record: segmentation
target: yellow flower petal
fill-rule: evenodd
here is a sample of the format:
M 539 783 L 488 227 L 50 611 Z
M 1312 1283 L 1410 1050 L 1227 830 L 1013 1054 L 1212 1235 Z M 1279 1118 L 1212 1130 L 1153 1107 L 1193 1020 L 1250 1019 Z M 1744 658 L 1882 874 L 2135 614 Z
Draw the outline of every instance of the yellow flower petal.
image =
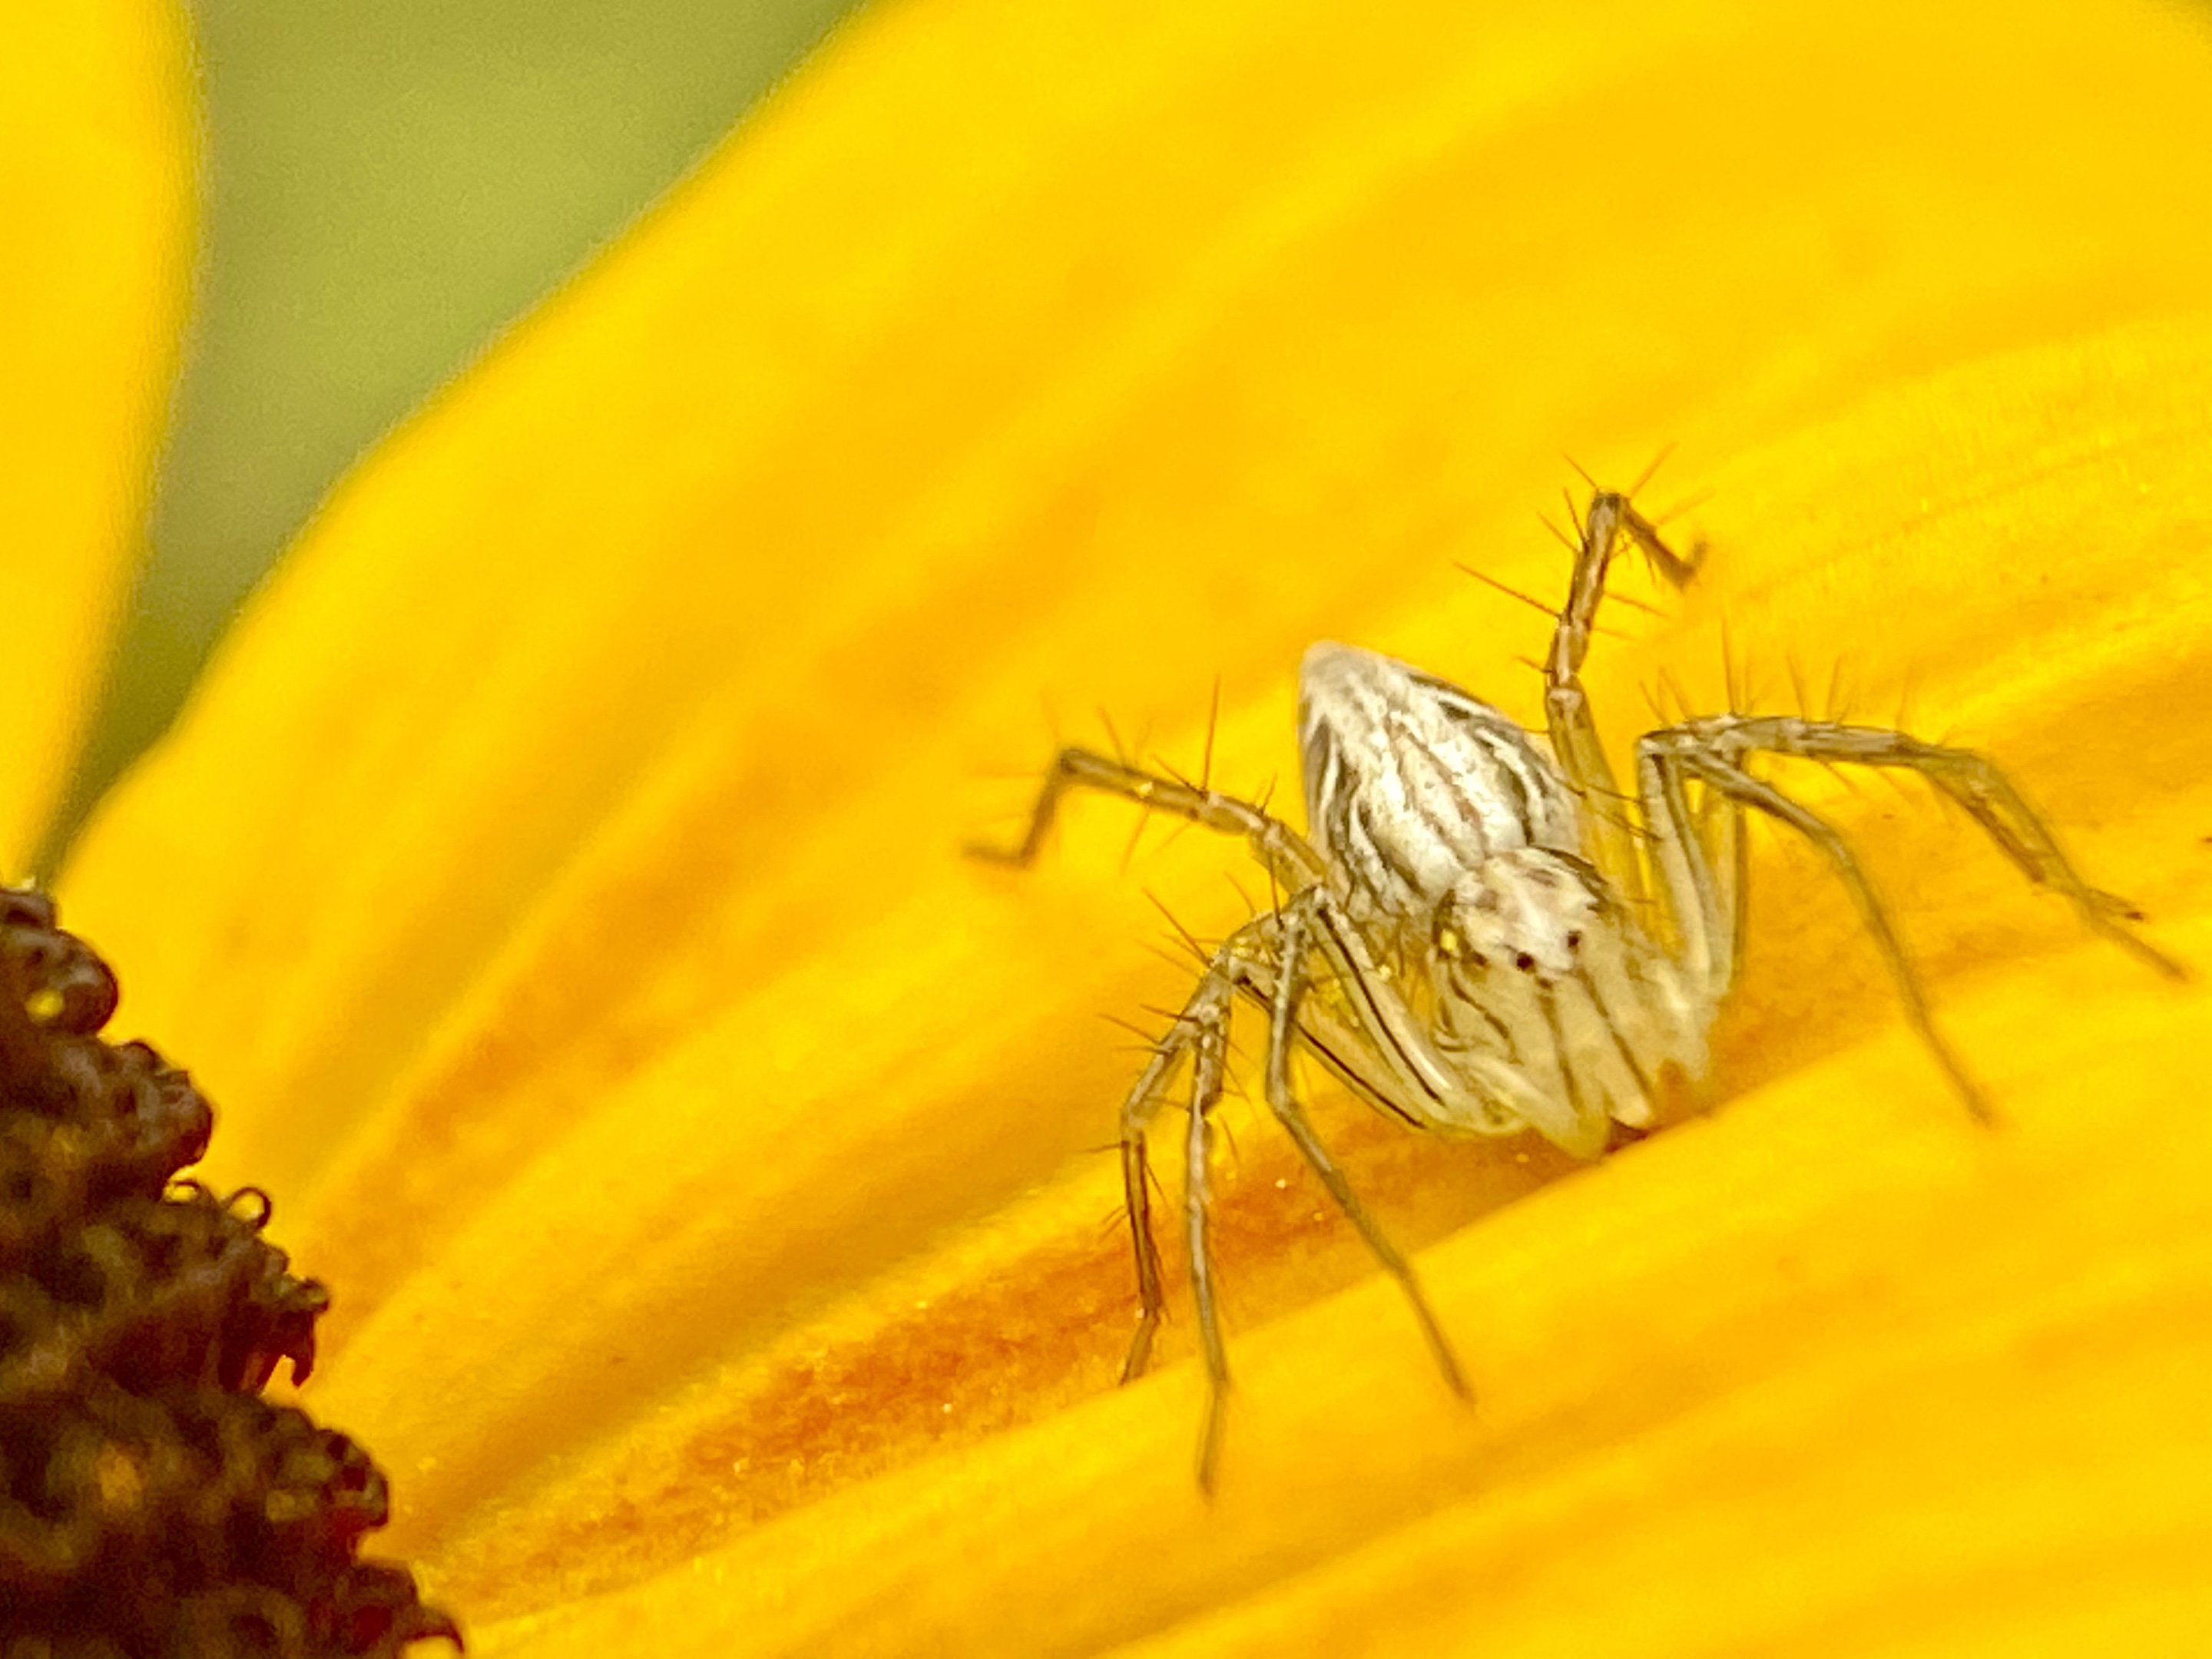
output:
M 1718 708 L 1725 655 L 1784 701 L 1791 676 L 1991 750 L 2174 949 L 2207 961 L 2206 501 L 2212 40 L 2184 15 L 2025 10 L 1994 37 L 1974 18 L 1874 4 L 1804 17 L 1632 4 L 1506 19 L 1415 6 L 1382 31 L 1318 8 L 1015 8 L 949 0 L 872 14 L 634 235 L 371 460 L 312 528 L 169 745 L 109 805 L 70 875 L 70 915 L 126 968 L 127 1010 L 228 1108 L 220 1176 L 276 1186 L 287 1243 L 340 1293 L 316 1403 L 393 1467 L 401 1508 L 392 1534 L 495 1651 L 1073 1651 L 1142 1639 L 1334 1650 L 1362 1629 L 1579 1652 L 1618 1571 L 1638 1651 L 1787 1628 L 1786 1651 L 1863 1617 L 2001 1634 L 2005 1574 L 2082 1589 L 2036 1628 L 2118 1618 L 2124 1583 L 2089 1559 L 2140 1539 L 2081 1519 L 2107 1500 L 2165 1527 L 2145 1483 L 2203 1470 L 2162 1370 L 2197 1365 L 2191 1224 L 2211 1151 L 2174 1109 L 2171 1080 L 2203 1045 L 2206 1004 L 2098 945 L 1934 806 L 1806 785 L 1867 846 L 1958 1041 L 2014 1125 L 1980 1134 L 1896 1022 L 1893 995 L 1829 874 L 1802 848 L 1759 844 L 1753 948 L 1715 1071 L 1729 1109 L 1452 1237 L 1423 1266 L 1481 1395 L 1466 1412 L 1428 1370 L 1402 1311 L 1249 1109 L 1219 1215 L 1240 1386 L 1220 1503 L 1192 1490 L 1192 1368 L 1112 1391 L 1129 1302 L 1103 1140 L 1133 1061 L 1095 1017 L 1176 1000 L 1189 974 L 1146 957 L 1147 887 L 1201 935 L 1237 920 L 1237 852 L 1192 835 L 1118 872 L 1126 815 L 1079 811 L 1046 868 L 1015 879 L 957 856 L 1028 787 L 976 777 L 1042 758 L 1037 699 L 1163 723 L 1156 748 L 1194 766 L 1218 670 L 1217 777 L 1240 790 L 1294 776 L 1291 674 L 1307 640 L 1340 633 L 1415 658 L 1533 719 L 1541 620 L 1450 570 L 1455 558 L 1548 596 L 1562 561 L 1527 516 L 1556 486 L 1561 444 L 1621 476 L 1673 435 L 1712 563 L 1660 623 L 1618 609 L 1591 686 L 1623 738 L 1661 670 Z M 1359 1182 L 1408 1242 L 1429 1242 L 1564 1169 L 1540 1149 L 1437 1146 L 1333 1110 Z M 2145 1571 L 2204 1541 L 2173 1519 Z
M 442 1552 L 451 1583 L 485 1607 L 537 1604 L 540 1585 L 605 1586 L 657 1559 L 675 1571 L 562 1620 L 489 1633 L 492 1650 L 565 1654 L 623 1638 L 674 1650 L 1016 1652 L 1109 1645 L 1216 1607 L 1163 1651 L 1335 1651 L 1367 1627 L 1379 1652 L 1451 1640 L 1510 1653 L 1589 1650 L 1614 1609 L 1635 1608 L 1635 1650 L 1672 1651 L 1725 1637 L 1794 1653 L 1882 1651 L 1881 1631 L 1932 1630 L 1929 1650 L 2079 1651 L 2081 1626 L 2186 1628 L 2212 1447 L 2184 1406 L 2206 1358 L 2212 1138 L 2182 1121 L 2166 1085 L 2212 1038 L 2212 1006 L 2087 940 L 1939 813 L 1847 798 L 1834 805 L 1859 832 L 1944 993 L 1943 1018 L 2008 1115 L 2002 1133 L 1978 1132 L 1895 1020 L 1887 988 L 1824 872 L 1786 847 L 1761 848 L 1759 935 L 1720 1070 L 1733 1086 L 1784 1073 L 1777 1085 L 1464 1234 L 1424 1260 L 1431 1294 L 1474 1361 L 1480 1402 L 1465 1413 L 1440 1386 L 1392 1290 L 1378 1282 L 1239 1340 L 1228 1477 L 1210 1509 L 1189 1482 L 1198 1391 L 1188 1369 L 1133 1391 L 1106 1392 L 1128 1306 L 1119 1241 L 1099 1237 L 1114 1176 L 1098 1164 L 928 1266 L 884 1279 L 483 1514 Z M 1978 366 L 1744 459 L 1710 510 L 1726 564 L 1747 563 L 1844 469 L 1875 483 L 1844 521 L 1878 544 L 1854 550 L 1801 522 L 1790 551 L 1714 602 L 1804 641 L 1827 622 L 1879 663 L 1883 625 L 1997 654 L 2022 592 L 2107 634 L 1981 694 L 1942 697 L 2023 773 L 2192 961 L 2212 951 L 2198 825 L 2212 816 L 2212 730 L 2169 714 L 2203 698 L 2212 643 L 2203 571 L 2157 561 L 2201 502 L 2212 339 L 2202 322 Z M 1342 1279 L 1346 1257 L 1314 1258 L 1310 1187 L 1289 1215 L 1272 1188 L 1291 1163 L 1246 1113 L 1222 1230 L 1234 1308 L 1250 1324 Z M 1399 1224 L 1433 1221 L 1442 1148 L 1360 1172 Z M 1963 415 L 2034 463 L 1930 478 L 1913 469 Z M 720 1547 L 732 1514 L 773 1516 L 941 1437 L 963 1449 L 827 1498 Z M 653 1338 L 587 1292 L 578 1322 L 627 1364 Z M 525 1243 L 483 1240 L 487 1279 L 535 1279 Z M 975 1429 L 1083 1400 L 1035 1429 L 969 1446 Z M 1408 619 L 1409 632 L 1468 633 L 1478 599 L 1462 615 Z M 1024 1069 L 1003 1087 L 1046 1096 L 1051 1079 Z M 1691 629 L 1690 660 L 1717 658 L 1717 641 Z M 2085 417 L 2091 437 L 2053 428 L 2052 410 Z
M 0 263 L 0 355 L 6 389 L 0 399 L 0 574 L 9 633 L 12 696 L 0 723 L 0 871 L 21 873 L 35 848 L 89 713 L 113 616 L 139 554 L 152 460 L 167 405 L 185 302 L 193 229 L 190 91 L 183 21 L 176 6 L 156 0 L 100 0 L 82 6 L 13 8 L 0 33 L 0 222 L 6 226 L 7 252 Z

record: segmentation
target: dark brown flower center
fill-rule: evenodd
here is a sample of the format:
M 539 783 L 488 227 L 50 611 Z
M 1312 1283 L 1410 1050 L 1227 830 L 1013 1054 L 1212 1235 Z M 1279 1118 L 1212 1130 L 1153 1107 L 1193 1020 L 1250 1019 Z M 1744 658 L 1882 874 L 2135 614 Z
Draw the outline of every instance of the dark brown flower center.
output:
M 282 1360 L 302 1380 L 314 1362 L 315 1323 L 330 1297 L 263 1237 L 270 1200 L 252 1188 L 223 1198 L 178 1174 L 206 1150 L 213 1113 L 187 1077 L 142 1042 L 109 1043 L 98 1034 L 117 1006 L 116 977 L 83 942 L 56 927 L 52 902 L 33 891 L 0 889 L 0 1652 L 92 1659 L 199 1659 L 199 1656 L 389 1656 L 426 1637 L 460 1640 L 450 1617 L 422 1604 L 404 1567 L 356 1559 L 360 1540 L 387 1518 L 384 1476 L 353 1441 L 259 1394 Z

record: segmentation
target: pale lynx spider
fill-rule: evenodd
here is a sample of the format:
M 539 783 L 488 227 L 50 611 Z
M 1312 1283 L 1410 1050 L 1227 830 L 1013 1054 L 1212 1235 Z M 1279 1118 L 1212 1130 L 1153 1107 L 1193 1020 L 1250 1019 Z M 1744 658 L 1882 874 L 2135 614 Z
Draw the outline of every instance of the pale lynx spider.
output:
M 1259 805 L 1079 746 L 1060 751 L 1018 848 L 970 850 L 1019 866 L 1035 860 L 1068 789 L 1095 788 L 1247 840 L 1279 897 L 1224 941 L 1121 1105 L 1121 1152 L 1141 1307 L 1122 1380 L 1144 1371 L 1164 1305 L 1161 1263 L 1152 1233 L 1146 1135 L 1186 1056 L 1193 1066 L 1183 1214 L 1209 1395 L 1198 1467 L 1208 1490 L 1216 1469 L 1229 1376 L 1206 1235 L 1208 1117 L 1222 1092 L 1231 1006 L 1241 993 L 1267 1013 L 1264 1091 L 1272 1111 L 1357 1231 L 1403 1290 L 1450 1387 L 1468 1395 L 1463 1373 L 1406 1259 L 1374 1222 L 1315 1133 L 1291 1084 L 1294 1042 L 1375 1106 L 1420 1129 L 1493 1136 L 1532 1128 L 1571 1154 L 1593 1158 L 1607 1149 L 1610 1123 L 1650 1125 L 1663 1069 L 1703 1072 L 1707 1034 L 1735 969 L 1745 912 L 1743 811 L 1762 811 L 1809 839 L 1832 862 L 1893 978 L 1907 1018 L 1978 1119 L 1990 1121 L 1990 1106 L 1929 1018 L 1925 996 L 1881 904 L 1839 832 L 1745 765 L 1759 753 L 1917 772 L 1960 805 L 2029 878 L 2071 898 L 2087 925 L 2167 975 L 2179 966 L 2126 928 L 2131 908 L 2085 883 L 2006 777 L 1981 756 L 1887 729 L 1796 717 L 1729 714 L 1685 720 L 1638 741 L 1634 800 L 1619 791 L 1579 681 L 1612 557 L 1628 541 L 1677 586 L 1696 573 L 1622 492 L 1598 489 L 1582 519 L 1569 593 L 1544 665 L 1548 746 L 1488 704 L 1420 670 L 1353 646 L 1315 644 L 1301 663 L 1299 726 L 1309 833 L 1303 836 Z

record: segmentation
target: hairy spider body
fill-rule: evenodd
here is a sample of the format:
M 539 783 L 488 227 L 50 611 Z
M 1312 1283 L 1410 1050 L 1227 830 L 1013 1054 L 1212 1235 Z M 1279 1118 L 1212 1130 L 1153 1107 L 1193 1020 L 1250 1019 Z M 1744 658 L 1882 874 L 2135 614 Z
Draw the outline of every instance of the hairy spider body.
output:
M 1735 974 L 1742 933 L 1744 812 L 1756 811 L 1799 832 L 1827 855 L 1890 970 L 1906 1016 L 1977 1117 L 1992 1116 L 1978 1090 L 1931 1023 L 1917 978 L 1846 840 L 1828 823 L 1747 767 L 1762 753 L 1917 772 L 1960 804 L 2028 877 L 2069 896 L 2087 925 L 2168 975 L 2181 970 L 2125 926 L 2133 911 L 2083 881 L 2002 773 L 1981 757 L 1886 729 L 1796 718 L 1728 715 L 1689 720 L 1639 739 L 1632 799 L 1616 785 L 1579 679 L 1611 559 L 1628 542 L 1678 586 L 1695 573 L 1621 492 L 1598 490 L 1581 520 L 1576 562 L 1545 666 L 1547 730 L 1541 739 L 1448 682 L 1389 658 L 1334 642 L 1311 647 L 1301 665 L 1299 731 L 1309 831 L 1303 836 L 1259 805 L 1114 757 L 1073 747 L 1058 755 L 1018 847 L 972 852 L 1018 866 L 1034 860 L 1069 789 L 1100 790 L 1246 840 L 1279 897 L 1223 941 L 1122 1103 L 1121 1146 L 1140 1303 L 1123 1380 L 1145 1370 L 1165 1299 L 1152 1231 L 1147 1133 L 1186 1061 L 1191 1080 L 1182 1214 L 1210 1399 L 1200 1443 L 1200 1482 L 1212 1488 L 1229 1378 L 1207 1234 L 1209 1115 L 1222 1094 L 1231 1013 L 1240 997 L 1266 1011 L 1265 1088 L 1270 1109 L 1343 1212 L 1402 1290 L 1450 1386 L 1467 1393 L 1459 1364 L 1404 1257 L 1374 1222 L 1316 1133 L 1291 1085 L 1290 1057 L 1302 1048 L 1375 1106 L 1430 1131 L 1493 1136 L 1531 1128 L 1571 1153 L 1593 1158 L 1606 1150 L 1612 1124 L 1649 1125 L 1666 1072 L 1702 1073 L 1708 1030 Z
M 1338 876 L 1346 915 L 1380 956 L 1426 967 L 1431 1039 L 1444 1074 L 1435 1087 L 1411 1055 L 1391 1068 L 1413 1085 L 1393 1091 L 1386 1102 L 1423 1127 L 1448 1133 L 1500 1133 L 1532 1127 L 1566 1151 L 1590 1158 L 1605 1149 L 1609 1119 L 1641 1128 L 1652 1121 L 1655 1080 L 1668 1064 L 1701 1073 L 1712 1004 L 1645 933 L 1584 852 L 1584 829 L 1573 792 L 1533 738 L 1506 715 L 1436 677 L 1375 653 L 1325 641 L 1309 649 L 1301 668 L 1300 733 L 1310 842 Z

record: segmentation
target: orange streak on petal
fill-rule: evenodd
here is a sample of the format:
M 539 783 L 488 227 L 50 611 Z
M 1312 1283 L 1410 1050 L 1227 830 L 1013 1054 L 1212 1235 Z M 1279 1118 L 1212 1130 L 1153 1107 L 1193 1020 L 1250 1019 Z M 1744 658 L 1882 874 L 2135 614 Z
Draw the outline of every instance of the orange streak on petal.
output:
M 732 1534 L 922 1457 L 967 1447 L 1111 1391 L 1137 1307 L 1115 1159 L 1105 1154 L 1078 1159 L 1038 1194 L 1017 1201 L 702 1376 L 647 1420 L 500 1495 L 433 1547 L 441 1592 L 484 1619 L 634 1582 L 718 1545 Z M 1221 1159 L 1212 1225 L 1237 1326 L 1248 1328 L 1372 1274 L 1375 1264 L 1261 1111 L 1233 1100 L 1219 1114 L 1237 1151 Z M 1412 1249 L 1572 1170 L 1572 1159 L 1534 1142 L 1443 1144 L 1411 1135 L 1340 1098 L 1322 1103 L 1317 1117 L 1340 1162 L 1395 1238 Z M 1194 1346 L 1181 1290 L 1184 1257 L 1171 1204 L 1156 1222 L 1177 1310 L 1154 1350 L 1158 1365 L 1185 1360 Z
M 2196 1494 L 2212 1469 L 2212 1440 L 2188 1402 L 2212 1305 L 2212 1130 L 2143 1083 L 2190 1067 L 2212 1034 L 2212 1000 L 2140 977 L 2123 981 L 2087 946 L 2036 973 L 2013 974 L 1949 1010 L 2014 1119 L 1994 1136 L 1962 1121 L 1909 1042 L 1893 1036 L 1528 1200 L 1424 1257 L 1439 1307 L 1476 1356 L 1476 1406 L 1458 1407 L 1425 1366 L 1386 1286 L 1375 1282 L 1242 1339 L 1229 1468 L 1211 1507 L 1192 1491 L 1187 1459 L 1197 1395 L 1189 1368 L 829 1498 L 629 1590 L 477 1635 L 489 1654 L 584 1653 L 619 1630 L 678 1656 L 740 1638 L 758 1653 L 1093 1650 L 1189 1625 L 1174 1651 L 1284 1652 L 1431 1632 L 1514 1655 L 1585 1650 L 1609 1619 L 1619 1650 L 1680 1652 L 1717 1633 L 1794 1652 L 1916 1652 L 1926 1624 L 1980 1637 L 2051 1618 L 2064 1629 L 2133 1628 L 2142 1594 L 2174 1619 L 2209 1527 Z M 2200 915 L 2179 941 L 2201 961 L 2212 951 L 2212 924 Z

